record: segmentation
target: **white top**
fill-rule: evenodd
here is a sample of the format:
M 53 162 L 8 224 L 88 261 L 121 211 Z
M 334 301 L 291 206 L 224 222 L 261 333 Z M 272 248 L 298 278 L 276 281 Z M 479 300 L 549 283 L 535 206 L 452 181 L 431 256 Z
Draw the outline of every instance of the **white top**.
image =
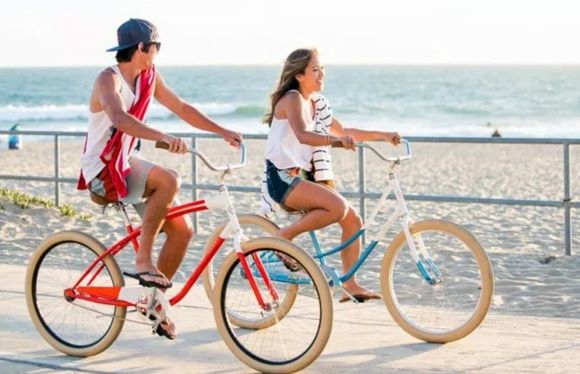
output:
M 100 158 L 103 150 L 111 136 L 113 131 L 113 123 L 104 111 L 101 111 L 96 113 L 90 112 L 89 117 L 88 133 L 86 139 L 86 148 L 84 153 L 81 157 L 81 167 L 84 178 L 87 183 L 96 177 L 101 171 L 105 165 Z M 120 77 L 121 85 L 120 93 L 122 98 L 123 108 L 126 112 L 131 107 L 135 99 L 135 95 L 132 91 L 120 72 L 118 66 L 110 66 L 114 72 Z
M 299 167 L 305 170 L 310 171 L 312 167 L 311 161 L 314 147 L 306 144 L 301 144 L 298 140 L 294 132 L 287 119 L 278 119 L 274 115 L 270 128 L 267 140 L 265 154 L 265 158 L 271 162 L 279 169 L 285 169 Z M 306 131 L 314 131 L 315 127 L 315 123 L 309 116 L 306 125 Z

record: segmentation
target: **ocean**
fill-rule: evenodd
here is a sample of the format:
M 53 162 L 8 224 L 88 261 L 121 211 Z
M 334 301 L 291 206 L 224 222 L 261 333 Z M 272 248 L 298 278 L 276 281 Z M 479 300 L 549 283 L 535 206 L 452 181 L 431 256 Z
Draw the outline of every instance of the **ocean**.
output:
M 580 137 L 580 66 L 327 66 L 324 93 L 330 102 L 335 115 L 345 126 L 369 129 L 397 130 L 404 136 L 449 136 L 488 137 L 497 129 L 503 137 Z M 0 68 L 0 129 L 8 129 L 18 122 L 22 130 L 49 130 L 82 131 L 86 130 L 89 97 L 94 79 L 103 67 L 64 67 L 60 68 Z M 247 134 L 267 133 L 267 128 L 260 120 L 266 109 L 269 96 L 282 68 L 278 66 L 212 66 L 170 67 L 158 66 L 159 70 L 175 92 L 223 125 Z M 152 126 L 167 131 L 187 132 L 190 128 L 157 103 L 153 103 L 147 122 Z

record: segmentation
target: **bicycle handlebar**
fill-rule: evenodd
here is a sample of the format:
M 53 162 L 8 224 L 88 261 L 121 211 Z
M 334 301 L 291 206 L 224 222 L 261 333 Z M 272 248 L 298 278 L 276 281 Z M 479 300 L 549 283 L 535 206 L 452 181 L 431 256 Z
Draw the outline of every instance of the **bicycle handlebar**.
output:
M 406 153 L 404 155 L 396 156 L 386 156 L 373 147 L 367 143 L 357 143 L 357 146 L 367 148 L 373 152 L 381 159 L 388 162 L 398 162 L 406 160 L 410 160 L 412 157 L 412 152 L 410 144 L 407 140 L 401 138 L 400 143 L 404 145 Z
M 412 155 L 412 152 L 410 144 L 407 140 L 401 138 L 400 143 L 404 145 L 406 153 L 401 156 L 385 156 L 379 151 L 375 148 L 367 143 L 361 142 L 356 143 L 356 146 L 359 147 L 367 148 L 377 155 L 381 159 L 388 162 L 397 162 L 411 159 Z M 344 148 L 342 142 L 336 141 L 330 145 L 334 148 Z
M 190 149 L 188 152 L 193 154 L 199 157 L 211 170 L 216 171 L 225 171 L 237 169 L 242 168 L 246 163 L 246 158 L 247 154 L 245 144 L 241 143 L 240 145 L 241 159 L 239 164 L 232 165 L 228 164 L 225 166 L 216 166 L 209 161 L 204 154 L 199 151 L 195 149 Z M 155 144 L 155 148 L 165 149 L 165 150 L 169 149 L 169 144 L 158 140 Z

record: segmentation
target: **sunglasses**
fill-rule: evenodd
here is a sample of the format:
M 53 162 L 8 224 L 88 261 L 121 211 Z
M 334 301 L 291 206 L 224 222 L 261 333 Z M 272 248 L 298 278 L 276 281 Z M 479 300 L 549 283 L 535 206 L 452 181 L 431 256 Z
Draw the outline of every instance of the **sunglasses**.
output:
M 150 46 L 155 45 L 156 47 L 157 52 L 159 52 L 161 47 L 161 42 L 150 42 L 145 44 L 146 46 Z

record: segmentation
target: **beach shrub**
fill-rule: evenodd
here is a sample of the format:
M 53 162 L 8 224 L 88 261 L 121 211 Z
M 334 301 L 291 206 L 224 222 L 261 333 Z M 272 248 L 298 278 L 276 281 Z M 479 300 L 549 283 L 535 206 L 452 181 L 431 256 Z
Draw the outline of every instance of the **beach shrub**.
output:
M 78 217 L 79 220 L 84 221 L 90 221 L 92 219 L 92 215 L 87 213 L 80 213 Z
M 23 209 L 28 208 L 32 205 L 36 205 L 41 206 L 47 208 L 51 208 L 55 205 L 53 201 L 49 199 L 38 197 L 10 189 L 0 188 L 0 198 L 4 198 Z
M 64 204 L 60 206 L 59 205 L 58 209 L 62 216 L 71 217 L 71 218 L 75 216 L 77 213 L 75 209 L 69 204 Z
M 22 209 L 28 208 L 32 205 L 47 208 L 55 208 L 55 204 L 54 201 L 49 199 L 35 196 L 25 193 L 10 189 L 0 188 L 0 199 L 4 199 L 18 206 Z M 78 214 L 75 208 L 69 204 L 64 204 L 56 208 L 62 216 L 73 218 Z M 89 220 L 92 216 L 87 213 L 81 213 L 78 218 L 81 220 Z M 0 203 L 0 209 L 4 211 L 4 206 Z

